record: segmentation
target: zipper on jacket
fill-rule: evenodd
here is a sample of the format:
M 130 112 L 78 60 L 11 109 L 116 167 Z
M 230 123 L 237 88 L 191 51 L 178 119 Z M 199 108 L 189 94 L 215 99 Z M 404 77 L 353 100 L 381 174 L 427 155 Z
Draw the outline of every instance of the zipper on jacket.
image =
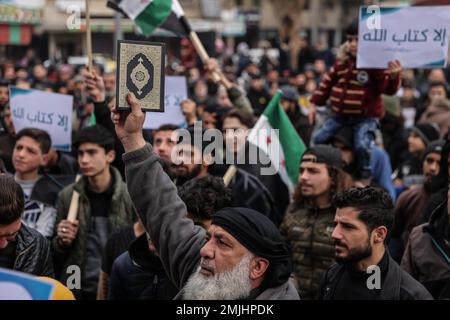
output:
M 157 295 L 158 291 L 158 275 L 156 274 L 155 273 L 153 281 L 153 285 L 154 299 L 158 299 Z
M 314 278 L 315 268 L 313 249 L 313 245 L 315 237 L 314 236 L 315 225 L 316 225 L 318 217 L 318 209 L 314 207 L 313 212 L 314 216 L 312 225 L 311 226 L 311 235 L 310 242 L 311 252 L 310 250 L 311 258 L 311 273 L 310 290 L 311 294 L 313 290 L 313 283 L 312 279 Z

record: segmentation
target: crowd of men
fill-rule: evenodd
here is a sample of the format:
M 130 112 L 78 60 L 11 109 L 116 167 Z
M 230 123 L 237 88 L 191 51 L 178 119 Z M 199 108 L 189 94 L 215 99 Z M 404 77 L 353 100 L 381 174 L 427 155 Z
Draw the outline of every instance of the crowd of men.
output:
M 264 54 L 259 61 L 252 60 L 244 43 L 234 53 L 223 51 L 203 65 L 196 60 L 192 44 L 186 39 L 182 40 L 177 63 L 169 63 L 165 74 L 186 75 L 189 98 L 179 104 L 186 123 L 167 123 L 154 130 L 142 129 L 145 116 L 133 94 L 127 96 L 130 112 L 115 111 L 115 73 L 105 73 L 97 64 L 92 70 L 60 63 L 47 66 L 30 53 L 19 61 L 2 60 L 0 77 L 0 267 L 55 279 L 71 290 L 76 299 L 323 299 L 407 300 L 450 298 L 450 105 L 448 98 L 450 69 L 402 70 L 401 61 L 391 61 L 385 70 L 356 69 L 357 27 L 353 24 L 346 29 L 347 38 L 335 55 L 329 49 L 312 47 L 304 39 L 296 68 L 292 68 L 282 50 L 278 61 Z M 264 176 L 260 168 L 274 165 L 261 158 L 256 164 L 238 160 L 252 149 L 246 138 L 277 90 L 281 90 L 280 105 L 306 147 L 298 162 L 298 182 L 291 190 L 278 174 Z M 9 85 L 73 95 L 73 152 L 64 152 L 53 148 L 50 134 L 38 128 L 15 130 L 9 103 Z M 219 156 L 207 148 L 209 139 L 199 141 L 193 136 L 204 135 L 210 128 L 223 132 L 223 158 L 232 153 L 236 172 L 226 184 L 223 178 L 232 163 L 221 164 L 208 161 Z M 192 139 L 179 141 L 177 131 L 185 128 Z M 75 219 L 67 217 L 77 195 Z M 214 82 L 213 74 L 221 76 Z

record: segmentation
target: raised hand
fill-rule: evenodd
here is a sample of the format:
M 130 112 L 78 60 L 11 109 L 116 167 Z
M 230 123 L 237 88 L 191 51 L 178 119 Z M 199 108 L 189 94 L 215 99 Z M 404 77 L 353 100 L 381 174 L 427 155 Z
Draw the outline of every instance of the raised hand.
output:
M 143 147 L 146 143 L 142 134 L 143 125 L 145 120 L 145 113 L 142 112 L 140 103 L 133 93 L 128 93 L 127 97 L 127 101 L 131 108 L 131 110 L 125 111 L 118 111 L 114 108 L 112 111 L 111 116 L 113 122 L 115 126 L 116 134 L 121 141 L 126 152 L 129 152 Z
M 392 80 L 398 77 L 402 70 L 402 68 L 401 64 L 399 60 L 393 60 L 388 63 L 388 68 L 387 72 Z
M 104 81 L 102 77 L 96 74 L 95 70 L 91 72 L 87 72 L 84 74 L 85 78 L 85 82 L 88 94 L 90 96 L 94 99 L 95 102 L 101 102 L 105 101 L 106 95 L 106 93 Z

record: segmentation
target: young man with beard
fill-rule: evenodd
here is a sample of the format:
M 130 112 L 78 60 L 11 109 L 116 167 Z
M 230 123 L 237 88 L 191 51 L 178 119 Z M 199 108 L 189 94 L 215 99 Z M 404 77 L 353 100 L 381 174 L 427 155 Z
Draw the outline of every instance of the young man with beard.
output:
M 389 196 L 384 190 L 371 187 L 352 188 L 333 196 L 332 204 L 337 208 L 335 218 L 335 227 L 331 236 L 335 242 L 335 258 L 338 263 L 330 268 L 325 275 L 321 287 L 321 299 L 328 300 L 415 300 L 432 299 L 431 295 L 421 284 L 400 268 L 396 262 L 390 257 L 385 245 L 386 240 L 393 221 L 393 205 Z
M 55 226 L 56 235 L 53 241 L 55 263 L 59 280 L 65 284 L 71 274 L 68 268 L 74 265 L 79 267 L 81 272 L 81 287 L 76 287 L 73 291 L 77 298 L 86 299 L 95 299 L 101 264 L 102 253 L 108 238 L 113 232 L 125 226 L 132 224 L 133 206 L 125 185 L 119 171 L 111 165 L 115 157 L 114 144 L 115 140 L 113 135 L 105 128 L 99 125 L 95 125 L 82 130 L 75 139 L 74 147 L 78 155 L 78 163 L 83 176 L 80 180 L 62 190 L 58 198 L 57 215 Z M 76 222 L 67 220 L 72 197 L 74 191 L 79 192 L 79 202 Z
M 207 132 L 200 127 L 196 126 L 178 132 L 180 136 L 174 155 L 174 159 L 173 172 L 176 177 L 175 182 L 176 186 L 181 186 L 192 179 L 197 178 L 205 177 L 211 174 L 222 177 L 225 173 L 222 168 L 227 166 L 212 164 L 213 156 L 212 152 L 208 154 L 209 142 L 206 137 Z M 267 216 L 275 223 L 278 221 L 276 211 L 274 199 L 263 183 L 253 174 L 238 167 L 235 175 L 231 180 L 229 186 L 232 191 L 233 199 L 232 206 L 249 208 L 260 212 Z M 215 149 L 216 153 L 222 151 Z
M 153 143 L 154 149 L 156 154 L 160 156 L 160 158 L 168 163 L 172 163 L 171 155 L 173 148 L 176 144 L 176 140 L 174 139 L 173 132 L 180 128 L 175 125 L 171 124 L 164 124 L 166 125 L 161 125 L 158 129 L 154 130 L 153 135 Z
M 128 188 L 137 210 L 147 230 L 172 281 L 181 291 L 177 298 L 186 299 L 298 299 L 298 294 L 289 280 L 291 269 L 290 250 L 275 226 L 263 215 L 250 209 L 240 208 L 225 208 L 217 212 L 213 217 L 211 227 L 206 231 L 193 223 L 187 216 L 186 207 L 177 194 L 175 186 L 163 171 L 150 145 L 146 143 L 142 135 L 142 128 L 145 117 L 138 100 L 130 93 L 127 98 L 132 109 L 131 113 L 120 113 L 114 110 L 112 118 L 116 127 L 116 131 L 126 150 L 124 157 Z
M 441 152 L 445 142 L 442 140 L 432 142 L 428 145 L 424 153 L 423 168 L 423 174 L 424 180 L 423 184 L 418 185 L 414 185 L 400 195 L 395 208 L 395 215 L 389 247 L 390 252 L 394 260 L 400 262 L 411 231 L 415 227 L 420 224 L 426 206 L 430 196 L 436 190 L 432 190 L 432 181 L 433 177 L 437 176 L 440 170 Z
M 334 244 L 331 237 L 335 210 L 331 204 L 331 198 L 335 193 L 351 186 L 352 181 L 348 174 L 342 171 L 342 162 L 340 152 L 331 146 L 318 145 L 305 151 L 300 164 L 300 174 L 293 201 L 289 207 L 280 228 L 281 232 L 293 247 L 294 276 L 297 282 L 297 288 L 302 299 L 318 299 L 320 281 L 328 268 L 334 263 Z
M 258 179 L 267 189 L 273 198 L 275 211 L 270 212 L 265 212 L 278 227 L 289 204 L 289 192 L 288 188 L 279 175 L 267 155 L 256 146 L 247 141 L 247 137 L 254 124 L 254 118 L 252 114 L 238 109 L 233 109 L 224 115 L 222 122 L 223 123 L 222 130 L 225 147 L 225 159 L 227 164 L 230 164 L 232 159 L 235 166 L 258 178 Z M 270 171 L 276 173 L 270 175 L 264 174 L 264 170 Z

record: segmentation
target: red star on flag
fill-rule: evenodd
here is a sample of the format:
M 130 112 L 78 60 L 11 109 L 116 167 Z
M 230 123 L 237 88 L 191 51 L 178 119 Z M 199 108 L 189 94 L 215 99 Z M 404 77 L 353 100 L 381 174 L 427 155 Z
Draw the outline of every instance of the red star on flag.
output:
M 270 136 L 267 136 L 266 139 L 266 143 L 268 146 L 271 142 L 271 140 Z

